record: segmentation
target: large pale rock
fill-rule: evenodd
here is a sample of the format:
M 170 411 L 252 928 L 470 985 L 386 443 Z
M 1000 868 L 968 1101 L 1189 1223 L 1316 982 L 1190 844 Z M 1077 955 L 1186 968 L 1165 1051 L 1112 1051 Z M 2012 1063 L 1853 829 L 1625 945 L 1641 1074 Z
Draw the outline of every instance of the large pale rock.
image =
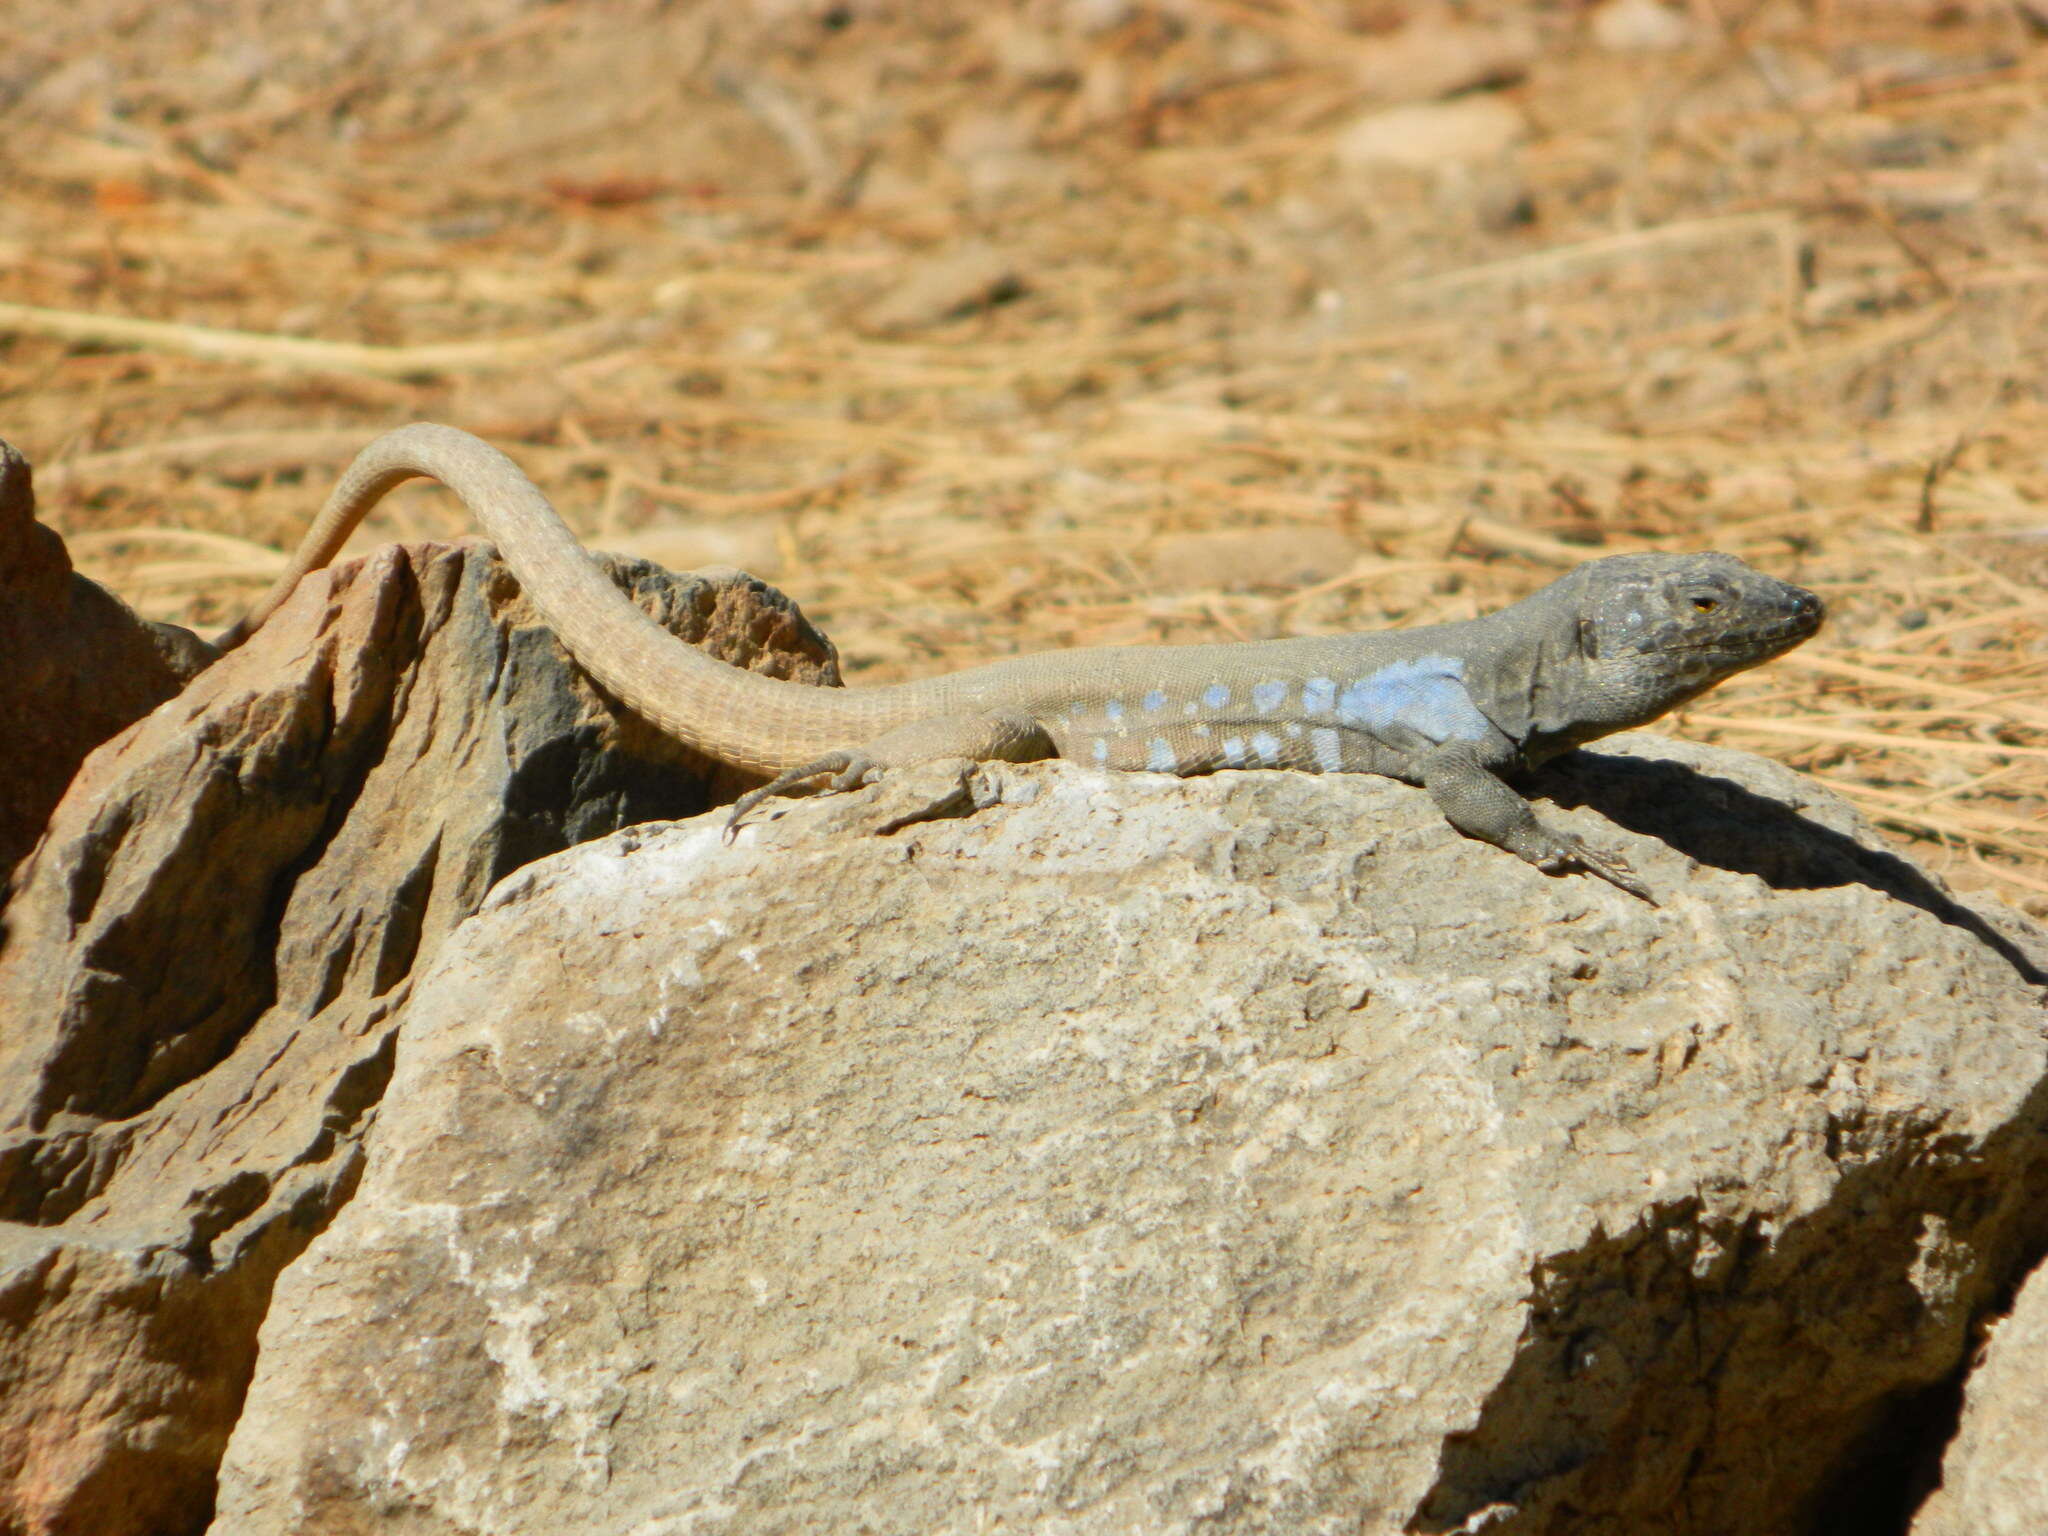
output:
M 211 648 L 183 628 L 143 621 L 105 589 L 73 571 L 61 537 L 37 521 L 30 466 L 10 445 L 0 441 L 0 905 L 4 905 L 6 872 L 29 850 L 85 754 L 174 693 L 212 658 Z
M 724 847 L 717 818 L 628 832 L 539 863 L 502 884 L 417 985 L 360 1191 L 278 1284 L 246 1410 L 224 1462 L 217 1533 L 740 1533 L 1505 1531 L 1610 1536 L 1673 1528 L 1726 1536 L 1808 1530 L 1888 1404 L 1956 1368 L 1972 1316 L 2024 1238 L 2026 1181 L 2041 1171 L 2045 1055 L 2031 930 L 2000 928 L 1876 846 L 1843 805 L 1770 764 L 1640 739 L 1544 781 L 1644 834 L 1620 839 L 1664 902 L 1656 909 L 1585 877 L 1551 878 L 1450 831 L 1423 793 L 1382 780 L 1232 773 L 1185 783 L 1058 764 L 984 770 L 980 814 L 874 837 L 860 830 L 931 790 L 918 776 L 786 812 Z M 1591 838 L 1618 839 L 1602 817 L 1574 808 L 1558 819 Z
M 201 1529 L 211 1513 L 215 1469 L 248 1379 L 272 1281 L 354 1188 L 364 1135 L 391 1069 L 394 1028 L 411 976 L 494 883 L 529 860 L 644 818 L 696 813 L 711 801 L 711 775 L 643 723 L 618 719 L 565 657 L 488 549 L 422 545 L 314 576 L 256 637 L 87 760 L 19 878 L 0 949 L 0 1532 L 162 1536 Z M 743 578 L 704 582 L 630 562 L 620 578 L 671 629 L 759 669 L 822 681 L 834 676 L 830 649 L 779 596 Z
M 2039 1536 L 2048 1520 L 2048 1267 L 2026 1281 L 2009 1313 L 1991 1332 L 1981 1360 L 1968 1379 L 1960 1427 L 1944 1458 L 1941 1485 L 1921 1508 L 1912 1526 L 1912 1536 Z

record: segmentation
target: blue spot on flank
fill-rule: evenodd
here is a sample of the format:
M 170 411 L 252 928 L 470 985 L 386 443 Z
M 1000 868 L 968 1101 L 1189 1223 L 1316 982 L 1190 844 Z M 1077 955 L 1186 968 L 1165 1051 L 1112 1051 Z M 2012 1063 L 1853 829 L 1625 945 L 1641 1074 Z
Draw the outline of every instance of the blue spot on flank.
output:
M 1278 765 L 1281 747 L 1279 740 L 1270 734 L 1262 731 L 1254 735 L 1251 742 L 1252 748 L 1262 762 L 1269 766 Z
M 1314 759 L 1321 772 L 1336 773 L 1344 770 L 1339 733 L 1334 729 L 1324 727 L 1312 730 L 1309 737 Z
M 1337 702 L 1337 718 L 1346 725 L 1377 733 L 1401 726 L 1435 742 L 1483 740 L 1493 728 L 1474 704 L 1461 680 L 1464 662 L 1456 658 L 1432 656 L 1387 665 L 1365 678 L 1347 684 Z
M 1120 701 L 1111 699 L 1104 706 L 1104 713 L 1107 719 L 1113 722 L 1121 720 L 1124 711 Z
M 1335 683 L 1327 677 L 1313 677 L 1304 682 L 1302 690 L 1302 711 L 1310 715 L 1326 714 L 1333 708 L 1336 697 Z
M 1225 740 L 1222 745 L 1222 750 L 1225 761 L 1232 766 L 1241 766 L 1245 757 L 1245 744 L 1241 737 L 1232 737 Z
M 1167 702 L 1167 696 L 1163 690 L 1155 688 L 1144 696 L 1142 702 L 1143 708 L 1149 712 L 1156 712 L 1163 709 Z
M 1092 754 L 1097 764 L 1106 764 L 1109 754 L 1107 739 L 1097 737 L 1092 744 Z
M 1230 701 L 1230 690 L 1226 685 L 1212 684 L 1205 689 L 1202 695 L 1202 702 L 1210 711 L 1221 711 Z
M 1260 713 L 1270 713 L 1279 708 L 1284 701 L 1288 690 L 1285 682 L 1275 681 L 1267 681 L 1256 685 L 1252 691 L 1252 700 L 1255 707 Z
M 1147 766 L 1152 771 L 1164 773 L 1174 772 L 1177 767 L 1176 755 L 1168 741 L 1162 737 L 1155 737 L 1148 743 Z

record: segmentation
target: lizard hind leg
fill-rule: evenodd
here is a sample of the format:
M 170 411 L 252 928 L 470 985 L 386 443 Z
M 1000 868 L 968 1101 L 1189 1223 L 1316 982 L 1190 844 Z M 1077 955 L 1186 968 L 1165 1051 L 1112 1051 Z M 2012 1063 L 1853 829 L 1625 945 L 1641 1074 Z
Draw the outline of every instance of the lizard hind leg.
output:
M 1028 717 L 979 714 L 933 716 L 890 730 L 863 748 L 837 750 L 782 774 L 740 797 L 734 804 L 725 832 L 730 841 L 746 813 L 773 796 L 783 795 L 807 781 L 829 775 L 826 792 L 846 792 L 874 782 L 891 770 L 943 759 L 1024 762 L 1057 756 L 1057 748 L 1043 727 Z

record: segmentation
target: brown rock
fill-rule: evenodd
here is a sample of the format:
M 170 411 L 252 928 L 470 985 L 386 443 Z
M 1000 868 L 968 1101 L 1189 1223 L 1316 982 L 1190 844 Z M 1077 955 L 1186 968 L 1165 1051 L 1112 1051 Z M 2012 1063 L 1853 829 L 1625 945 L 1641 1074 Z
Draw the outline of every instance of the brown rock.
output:
M 904 775 L 860 796 L 795 806 L 726 847 L 716 819 L 630 832 L 535 865 L 499 887 L 417 984 L 360 1191 L 279 1283 L 247 1409 L 222 1470 L 220 1536 L 373 1531 L 800 1533 L 1480 1531 L 1607 1536 L 1667 1529 L 1673 1508 L 1718 1536 L 1805 1531 L 1886 1405 L 1954 1370 L 2047 1160 L 2035 931 L 1961 907 L 1799 776 L 1749 758 L 1637 737 L 1542 779 L 1574 831 L 1624 848 L 1665 902 L 1656 909 L 1586 878 L 1550 878 L 1450 831 L 1424 793 L 1382 780 L 1232 773 L 1184 783 L 1055 763 L 978 774 L 984 812 L 877 838 L 850 829 L 933 784 Z
M 1652 0 L 1606 0 L 1591 13 L 1591 32 L 1597 44 L 1608 51 L 1623 53 L 1665 52 L 1685 48 L 1694 42 L 1694 25 L 1683 11 Z
M 1523 78 L 1540 54 L 1540 41 L 1532 24 L 1518 17 L 1489 25 L 1462 24 L 1431 16 L 1419 18 L 1385 35 L 1370 39 L 1357 50 L 1353 73 L 1362 94 L 1383 103 L 1422 101 L 1482 87 L 1508 84 Z
M 181 627 L 144 622 L 108 591 L 73 571 L 61 538 L 36 520 L 30 465 L 9 445 L 0 441 L 0 743 L 0 905 L 4 905 L 6 872 L 29 850 L 86 753 L 177 692 L 213 656 L 212 648 Z
M 1386 169 L 1423 172 L 1498 159 L 1528 134 L 1528 123 L 1516 107 L 1497 96 L 1481 94 L 1440 102 L 1413 103 L 1368 113 L 1338 133 L 1332 144 L 1335 160 L 1346 170 L 1365 173 Z
M 638 820 L 703 811 L 714 777 L 647 725 L 613 715 L 538 621 L 487 547 L 417 546 L 316 574 L 249 644 L 205 671 L 184 692 L 87 760 L 20 876 L 0 950 L 0 1532 L 154 1536 L 199 1529 L 211 1513 L 215 1465 L 240 1407 L 272 1281 L 354 1188 L 366 1130 L 392 1066 L 393 1027 L 413 974 L 500 878 L 532 859 Z M 671 629 L 745 666 L 814 682 L 835 679 L 832 651 L 782 597 L 742 576 L 708 581 L 625 561 L 614 572 Z
M 879 334 L 895 334 L 922 329 L 1012 299 L 1025 290 L 1014 259 L 990 246 L 970 243 L 952 254 L 915 263 L 905 276 L 868 306 L 858 321 L 864 329 Z
M 2039 1536 L 2048 1515 L 2048 1328 L 2048 1268 L 2042 1268 L 2023 1286 L 2008 1315 L 1993 1328 L 1981 1360 L 1968 1377 L 1961 1424 L 1945 1455 L 1940 1486 L 1921 1508 L 1912 1526 L 1912 1536 Z

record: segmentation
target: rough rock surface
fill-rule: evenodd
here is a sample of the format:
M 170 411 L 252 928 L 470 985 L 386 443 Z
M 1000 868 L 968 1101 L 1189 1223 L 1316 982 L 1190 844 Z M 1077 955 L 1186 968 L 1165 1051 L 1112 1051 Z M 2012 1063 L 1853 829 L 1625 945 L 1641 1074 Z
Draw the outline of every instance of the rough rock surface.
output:
M 496 881 L 529 860 L 644 818 L 693 814 L 709 803 L 706 770 L 641 722 L 619 720 L 574 668 L 486 547 L 418 546 L 315 575 L 256 637 L 86 762 L 19 877 L 0 937 L 0 1532 L 168 1536 L 201 1528 L 211 1513 L 216 1462 L 240 1407 L 272 1281 L 354 1187 L 365 1129 L 390 1072 L 395 1015 L 413 974 Z M 743 578 L 707 582 L 628 563 L 626 583 L 671 628 L 747 665 L 822 682 L 835 676 L 830 649 L 779 596 Z
M 2048 1268 L 2041 1268 L 2023 1286 L 2008 1316 L 1994 1327 L 1979 1363 L 1969 1376 L 1960 1427 L 1944 1458 L 1941 1485 L 1921 1508 L 1912 1527 L 1912 1536 L 2038 1536 L 2048 1524 Z
M 1814 1528 L 1893 1403 L 1957 1369 L 1972 1319 L 2025 1239 L 2024 1192 L 2048 1152 L 2036 931 L 1959 906 L 1800 777 L 1753 759 L 1640 738 L 1540 779 L 1574 831 L 1623 846 L 1664 902 L 1656 909 L 1585 877 L 1551 878 L 1450 831 L 1423 793 L 1383 780 L 1230 773 L 1188 783 L 1053 764 L 982 770 L 979 815 L 859 836 L 932 788 L 927 774 L 788 810 L 722 847 L 716 819 L 625 833 L 535 865 L 500 886 L 417 984 L 360 1191 L 278 1284 L 247 1409 L 222 1468 L 220 1536 L 401 1530 L 410 1533 L 1448 1532 L 1774 1536 Z
M 8 870 L 27 853 L 86 753 L 174 694 L 213 657 L 211 648 L 183 628 L 143 621 L 105 589 L 73 571 L 61 537 L 36 521 L 30 466 L 10 445 L 0 441 L 0 744 L 0 904 Z

